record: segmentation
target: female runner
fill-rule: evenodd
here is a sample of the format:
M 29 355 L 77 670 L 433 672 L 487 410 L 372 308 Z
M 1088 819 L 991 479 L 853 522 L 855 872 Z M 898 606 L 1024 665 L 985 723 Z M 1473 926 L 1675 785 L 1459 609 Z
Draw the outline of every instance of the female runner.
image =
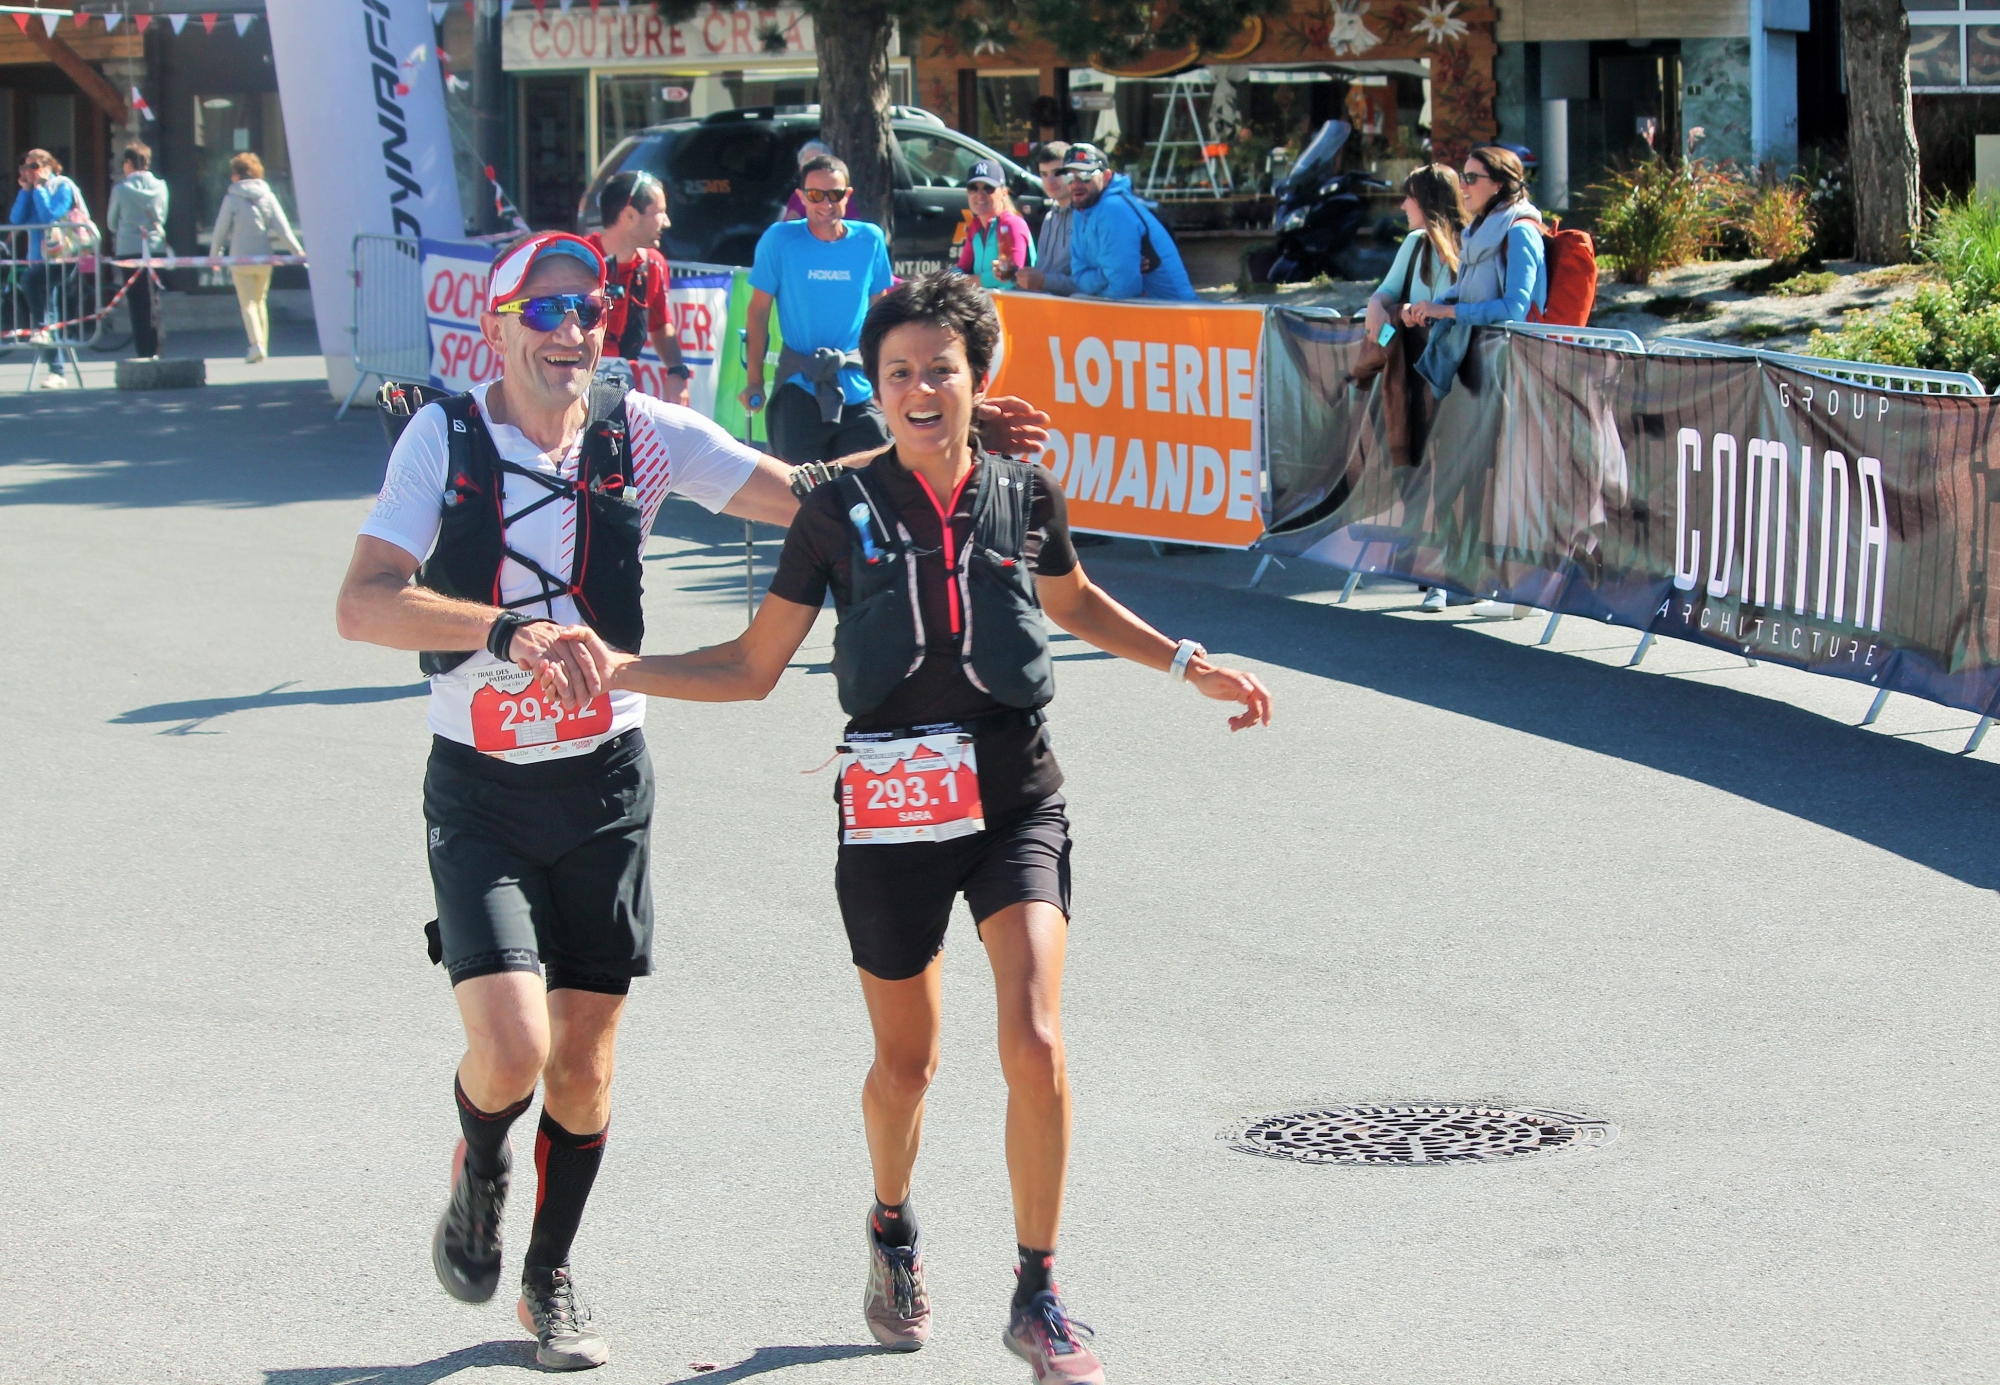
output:
M 875 1057 L 862 1092 L 876 1197 L 866 1222 L 871 1271 L 863 1309 L 875 1338 L 892 1349 L 917 1350 L 928 1337 L 930 1310 L 910 1193 L 926 1092 L 939 1056 L 942 945 L 955 896 L 965 894 L 996 979 L 1002 1068 L 1009 1088 L 1005 1146 L 1018 1236 L 1018 1279 L 1004 1341 L 1045 1383 L 1103 1382 L 1102 1369 L 1060 1300 L 1052 1274 L 1072 1121 L 1059 1016 L 1070 890 L 1070 840 L 1059 771 L 1042 724 L 1053 686 L 1044 616 L 1097 647 L 1184 680 L 1208 698 L 1243 705 L 1231 729 L 1269 723 L 1270 695 L 1254 676 L 1211 664 L 1198 643 L 1166 638 L 1090 583 L 1075 557 L 1061 487 L 1043 466 L 985 455 L 971 431 L 1001 329 L 989 294 L 967 276 L 940 274 L 901 283 L 871 309 L 860 340 L 865 369 L 878 390 L 894 446 L 807 496 L 788 534 L 775 581 L 749 629 L 729 643 L 678 656 L 614 656 L 613 686 L 696 702 L 762 699 L 811 631 L 829 587 L 837 605 L 834 670 L 848 724 L 838 794 L 842 810 L 835 887 L 874 1033 Z

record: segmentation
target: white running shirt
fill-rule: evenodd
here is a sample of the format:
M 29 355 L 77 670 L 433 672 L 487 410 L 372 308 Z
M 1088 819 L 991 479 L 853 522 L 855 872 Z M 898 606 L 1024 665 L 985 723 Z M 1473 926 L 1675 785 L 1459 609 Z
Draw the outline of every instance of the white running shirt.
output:
M 680 494 L 717 513 L 729 502 L 753 470 L 758 454 L 694 411 L 635 392 L 627 395 L 626 408 L 631 477 L 649 534 L 660 505 L 669 493 Z M 414 415 L 392 452 L 376 505 L 358 532 L 396 545 L 421 562 L 429 557 L 440 529 L 449 458 L 446 415 L 433 403 Z M 433 734 L 473 746 L 472 701 L 475 693 L 494 678 L 524 680 L 525 674 L 481 649 L 451 672 L 431 678 L 428 725 Z M 550 503 L 507 528 L 507 543 L 556 575 L 570 574 L 574 560 L 576 505 L 574 497 Z M 611 723 L 602 735 L 523 746 L 498 753 L 498 758 L 519 762 L 586 754 L 607 739 L 642 724 L 645 699 L 642 694 L 617 690 L 610 694 Z M 517 428 L 492 422 L 485 406 L 490 383 L 471 390 L 500 457 L 525 468 L 574 479 L 581 449 L 581 434 L 557 467 Z M 523 600 L 541 591 L 541 582 L 511 558 L 502 561 L 501 588 L 503 601 Z M 503 483 L 503 511 L 510 515 L 549 494 L 537 483 L 496 470 Z M 548 602 L 517 608 L 523 615 L 548 617 L 563 624 L 582 623 L 573 598 L 561 594 Z

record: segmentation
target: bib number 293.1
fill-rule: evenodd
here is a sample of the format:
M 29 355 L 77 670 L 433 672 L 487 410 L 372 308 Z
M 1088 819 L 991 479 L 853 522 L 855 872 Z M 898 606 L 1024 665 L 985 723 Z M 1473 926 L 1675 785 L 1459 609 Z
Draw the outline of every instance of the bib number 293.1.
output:
M 844 843 L 877 844 L 947 840 L 985 830 L 972 737 L 954 731 L 943 734 L 872 743 L 851 743 L 844 747 L 840 794 Z

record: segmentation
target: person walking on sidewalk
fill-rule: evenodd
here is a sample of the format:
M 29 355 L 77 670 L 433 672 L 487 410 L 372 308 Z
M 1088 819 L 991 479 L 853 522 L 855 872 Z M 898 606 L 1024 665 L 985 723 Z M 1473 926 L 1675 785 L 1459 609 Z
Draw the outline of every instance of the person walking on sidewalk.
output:
M 816 155 L 802 165 L 799 190 L 808 208 L 804 220 L 774 223 L 759 238 L 749 279 L 753 291 L 746 318 L 746 384 L 738 399 L 749 413 L 768 406 L 768 429 L 774 452 L 793 466 L 822 462 L 883 447 L 890 440 L 858 352 L 862 324 L 869 308 L 894 282 L 886 239 L 878 225 L 844 219 L 851 186 L 846 163 L 831 155 Z M 783 338 L 776 391 L 767 395 L 764 375 L 772 304 L 776 305 Z
M 1044 615 L 1080 638 L 1241 709 L 1228 723 L 1234 730 L 1270 722 L 1270 695 L 1254 676 L 1212 664 L 1197 642 L 1164 637 L 1089 581 L 1072 550 L 1061 483 L 1043 466 L 986 454 L 971 429 L 1002 334 L 991 296 L 965 275 L 944 272 L 900 284 L 869 312 L 860 345 L 867 372 L 880 390 L 894 447 L 808 495 L 788 533 L 776 578 L 747 632 L 724 644 L 680 656 L 612 657 L 611 687 L 697 702 L 765 698 L 813 627 L 830 590 L 838 613 L 833 670 L 847 724 L 837 791 L 835 891 L 874 1036 L 874 1060 L 861 1090 L 874 1193 L 865 1217 L 867 1328 L 889 1350 L 919 1350 L 930 1337 L 931 1311 L 911 1187 L 941 1031 L 942 949 L 956 897 L 965 895 L 995 978 L 1002 1071 L 1008 1088 L 1005 1151 L 1013 1198 L 1018 1272 L 1002 1342 L 1029 1364 L 1038 1385 L 1104 1385 L 1087 1327 L 1068 1316 L 1053 1269 L 1070 1145 L 1071 1111 L 1061 1026 L 1061 987 L 1070 911 L 1070 822 L 1045 724 L 1055 690 Z
M 164 231 L 171 196 L 167 184 L 150 171 L 151 149 L 142 142 L 135 141 L 124 148 L 120 162 L 125 173 L 112 190 L 107 211 L 107 231 L 113 236 L 113 250 L 119 260 L 170 255 Z M 132 323 L 134 356 L 143 359 L 159 357 L 161 338 L 158 316 L 158 292 L 152 272 L 145 268 L 131 270 L 130 286 L 125 298 Z
M 210 254 L 251 257 L 303 253 L 301 245 L 273 191 L 264 179 L 262 162 L 254 152 L 243 152 L 230 159 L 231 183 L 216 217 Z M 269 325 L 267 301 L 273 266 L 267 265 L 238 265 L 230 268 L 249 342 L 246 363 L 262 362 L 268 355 Z

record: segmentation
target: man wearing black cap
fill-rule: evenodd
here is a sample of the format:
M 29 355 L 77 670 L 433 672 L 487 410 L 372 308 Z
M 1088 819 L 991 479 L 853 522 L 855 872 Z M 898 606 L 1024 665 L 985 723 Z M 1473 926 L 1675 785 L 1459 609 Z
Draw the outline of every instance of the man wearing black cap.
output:
M 1077 144 L 1070 149 L 1063 165 L 1076 213 L 1071 246 L 1070 268 L 1077 294 L 1107 298 L 1195 301 L 1196 295 L 1172 237 L 1150 207 L 1133 193 L 1129 176 L 1111 173 L 1105 154 L 1091 144 Z

